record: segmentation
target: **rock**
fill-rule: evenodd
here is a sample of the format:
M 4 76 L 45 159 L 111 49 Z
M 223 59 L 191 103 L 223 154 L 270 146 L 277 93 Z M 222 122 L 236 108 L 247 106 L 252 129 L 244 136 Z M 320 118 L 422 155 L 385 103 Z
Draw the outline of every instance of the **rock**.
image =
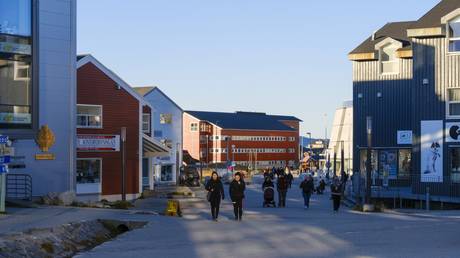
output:
M 67 206 L 72 204 L 76 199 L 76 195 L 75 192 L 67 191 L 69 192 L 64 192 L 59 194 L 58 198 L 62 204 Z

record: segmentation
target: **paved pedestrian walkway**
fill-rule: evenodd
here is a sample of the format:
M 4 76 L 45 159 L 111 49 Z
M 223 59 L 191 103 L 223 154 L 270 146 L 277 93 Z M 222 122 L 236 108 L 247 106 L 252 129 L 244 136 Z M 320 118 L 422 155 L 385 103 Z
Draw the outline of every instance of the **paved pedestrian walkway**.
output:
M 184 219 L 172 218 L 163 218 L 153 221 L 143 229 L 130 232 L 111 242 L 106 243 L 86 253 L 81 254 L 77 257 L 200 257 L 207 258 L 234 257 L 243 258 L 248 257 L 281 258 L 298 257 L 446 257 L 458 257 L 457 239 L 460 228 L 460 220 L 456 218 L 432 216 L 428 217 L 395 213 L 385 214 L 381 213 L 363 214 L 344 209 L 338 214 L 333 214 L 331 202 L 327 194 L 322 196 L 314 195 L 311 208 L 305 211 L 298 186 L 294 185 L 288 195 L 287 208 L 262 208 L 262 193 L 259 185 L 248 186 L 243 222 L 233 222 L 232 206 L 228 200 L 224 201 L 219 222 L 210 221 L 209 208 L 206 203 L 196 203 L 190 207 Z

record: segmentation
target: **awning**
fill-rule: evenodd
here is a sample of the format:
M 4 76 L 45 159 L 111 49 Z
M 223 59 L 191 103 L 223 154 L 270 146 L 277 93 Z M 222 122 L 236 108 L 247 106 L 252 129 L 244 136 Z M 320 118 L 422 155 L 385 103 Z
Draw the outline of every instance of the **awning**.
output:
M 162 157 L 169 156 L 170 154 L 170 148 L 167 147 L 158 141 L 144 134 L 143 137 L 143 157 Z

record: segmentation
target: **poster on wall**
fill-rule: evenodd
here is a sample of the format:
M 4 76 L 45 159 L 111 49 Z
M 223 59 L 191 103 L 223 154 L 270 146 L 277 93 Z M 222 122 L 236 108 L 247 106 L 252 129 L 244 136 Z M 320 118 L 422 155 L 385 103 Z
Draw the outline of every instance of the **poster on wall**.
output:
M 439 120 L 435 120 L 431 121 L 421 121 L 421 182 L 426 182 L 443 183 L 443 121 Z
M 452 122 L 450 123 L 446 123 L 446 142 L 460 142 L 460 122 Z
M 380 169 L 379 173 L 383 180 L 384 179 L 396 179 L 397 177 L 397 151 L 395 150 L 381 150 L 379 153 L 380 159 L 379 161 Z

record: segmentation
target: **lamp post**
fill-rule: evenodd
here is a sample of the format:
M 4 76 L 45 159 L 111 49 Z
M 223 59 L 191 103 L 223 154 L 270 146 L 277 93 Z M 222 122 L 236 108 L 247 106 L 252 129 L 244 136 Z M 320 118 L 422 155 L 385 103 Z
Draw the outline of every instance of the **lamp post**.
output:
M 341 176 L 344 177 L 345 173 L 345 166 L 344 151 L 344 142 L 343 140 L 339 141 L 341 142 Z
M 372 141 L 372 119 L 371 115 L 366 117 L 367 137 L 367 151 L 366 172 L 366 189 L 365 202 L 366 204 L 370 204 L 371 196 L 371 180 L 372 160 L 371 162 L 372 157 L 371 153 Z
M 121 146 L 122 166 L 121 185 L 121 187 L 122 201 L 126 201 L 126 193 L 125 182 L 126 164 L 126 152 L 125 154 L 126 146 L 126 133 L 127 129 L 126 127 L 122 127 L 121 130 Z

